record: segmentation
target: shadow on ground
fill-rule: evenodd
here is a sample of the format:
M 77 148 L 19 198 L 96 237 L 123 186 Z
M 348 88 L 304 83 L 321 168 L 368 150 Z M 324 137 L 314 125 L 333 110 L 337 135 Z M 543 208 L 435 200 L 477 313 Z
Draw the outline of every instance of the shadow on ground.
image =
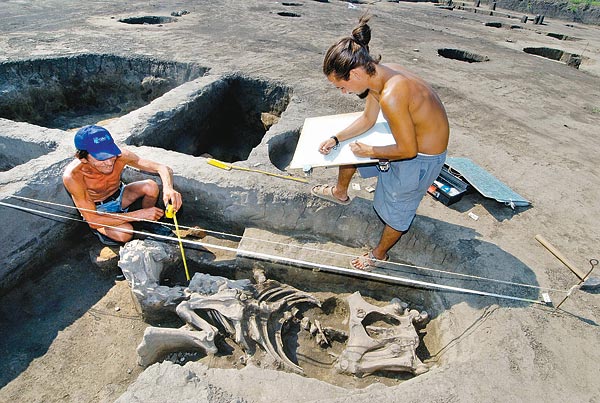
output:
M 103 273 L 90 264 L 81 264 L 89 260 L 88 251 L 91 245 L 98 241 L 90 233 L 77 243 L 63 242 L 67 245 L 78 245 L 66 249 L 62 255 L 47 264 L 36 278 L 29 279 L 0 298 L 0 353 L 3 358 L 0 362 L 0 389 L 8 384 L 27 368 L 33 360 L 44 355 L 48 350 L 59 332 L 65 329 L 82 316 L 95 304 L 99 301 L 114 284 L 114 275 Z

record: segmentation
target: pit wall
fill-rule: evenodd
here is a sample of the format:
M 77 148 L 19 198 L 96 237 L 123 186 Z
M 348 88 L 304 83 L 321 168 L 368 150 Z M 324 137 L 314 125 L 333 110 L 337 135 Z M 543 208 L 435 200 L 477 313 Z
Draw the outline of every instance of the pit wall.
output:
M 2 217 L 3 224 L 0 230 L 0 235 L 3 240 L 3 246 L 0 251 L 0 296 L 21 282 L 29 278 L 43 273 L 46 262 L 59 253 L 62 248 L 72 248 L 74 243 L 70 240 L 80 231 L 83 225 L 66 219 L 50 217 L 46 215 L 23 211 L 0 205 L 0 213 Z M 61 175 L 64 168 L 71 158 L 53 163 L 39 171 L 24 183 L 16 183 L 4 186 L 0 192 L 0 202 L 29 209 L 46 211 L 52 214 L 67 215 L 77 219 L 81 217 L 74 211 L 63 208 L 57 208 L 43 204 L 15 199 L 9 195 L 13 195 L 71 206 L 72 202 L 62 183 Z
M 124 57 L 108 54 L 81 54 L 61 57 L 42 58 L 0 62 L 0 117 L 49 127 L 65 129 L 84 125 L 104 116 L 122 115 L 138 108 L 159 97 L 172 88 L 205 74 L 208 69 L 195 64 L 181 63 L 141 57 Z
M 55 160 L 55 151 L 68 142 L 64 132 L 59 130 L 50 129 L 25 123 L 20 123 L 0 118 L 0 183 L 9 183 L 14 182 L 19 178 L 48 166 L 48 159 Z

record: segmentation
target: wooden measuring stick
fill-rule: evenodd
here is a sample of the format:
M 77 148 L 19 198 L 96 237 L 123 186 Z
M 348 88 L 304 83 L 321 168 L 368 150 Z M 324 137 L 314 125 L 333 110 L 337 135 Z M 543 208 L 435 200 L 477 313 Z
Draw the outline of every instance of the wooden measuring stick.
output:
M 538 234 L 534 238 L 539 242 L 550 252 L 557 258 L 575 274 L 580 280 L 585 280 L 586 274 L 581 271 L 556 248 L 542 236 Z

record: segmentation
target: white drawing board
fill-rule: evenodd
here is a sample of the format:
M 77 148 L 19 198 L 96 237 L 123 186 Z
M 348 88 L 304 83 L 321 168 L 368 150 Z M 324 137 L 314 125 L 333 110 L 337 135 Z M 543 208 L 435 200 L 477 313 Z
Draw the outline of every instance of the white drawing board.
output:
M 355 156 L 350 149 L 350 143 L 356 141 L 370 145 L 378 146 L 393 145 L 395 141 L 389 127 L 382 114 L 380 113 L 375 125 L 368 131 L 354 138 L 341 142 L 338 147 L 326 155 L 321 154 L 318 150 L 321 143 L 348 126 L 362 114 L 362 112 L 306 118 L 298 142 L 293 158 L 288 169 L 302 169 L 306 167 L 317 167 L 372 163 L 378 160 Z

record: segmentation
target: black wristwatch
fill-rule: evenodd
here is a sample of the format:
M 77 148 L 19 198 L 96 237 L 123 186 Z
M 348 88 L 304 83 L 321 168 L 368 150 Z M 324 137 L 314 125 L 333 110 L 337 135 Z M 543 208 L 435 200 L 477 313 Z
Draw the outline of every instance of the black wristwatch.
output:
M 337 147 L 339 144 L 340 143 L 338 138 L 336 138 L 338 137 L 334 135 L 334 136 L 329 137 L 335 141 L 335 146 L 333 147 Z

